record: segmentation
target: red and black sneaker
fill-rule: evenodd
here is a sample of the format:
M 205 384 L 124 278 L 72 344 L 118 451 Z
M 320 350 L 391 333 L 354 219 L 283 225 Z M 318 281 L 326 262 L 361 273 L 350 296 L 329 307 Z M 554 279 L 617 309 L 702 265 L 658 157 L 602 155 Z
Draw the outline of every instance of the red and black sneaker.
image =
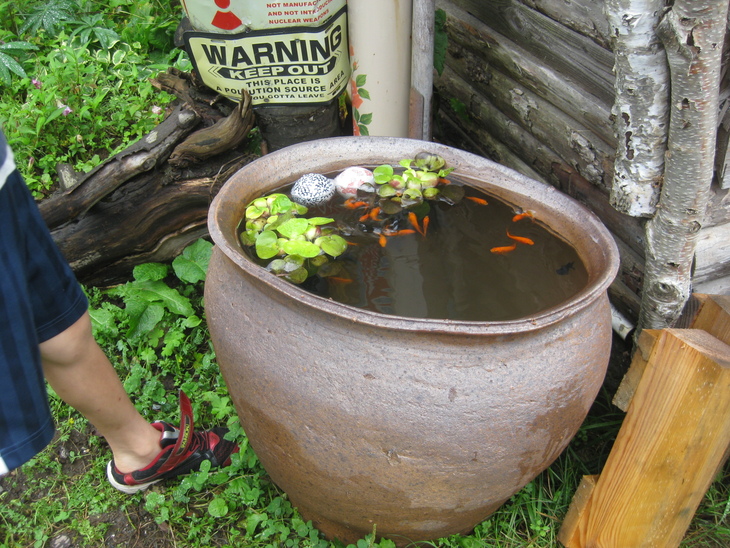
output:
M 111 484 L 117 489 L 129 495 L 145 489 L 157 482 L 199 469 L 202 462 L 207 460 L 211 462 L 212 467 L 226 466 L 231 463 L 230 455 L 239 451 L 238 444 L 224 439 L 227 428 L 215 428 L 208 431 L 194 432 L 192 405 L 184 392 L 180 391 L 181 424 L 179 429 L 165 422 L 159 421 L 151 424 L 161 432 L 160 445 L 162 449 L 158 455 L 147 467 L 128 473 L 122 473 L 118 471 L 112 459 L 107 466 L 107 476 Z

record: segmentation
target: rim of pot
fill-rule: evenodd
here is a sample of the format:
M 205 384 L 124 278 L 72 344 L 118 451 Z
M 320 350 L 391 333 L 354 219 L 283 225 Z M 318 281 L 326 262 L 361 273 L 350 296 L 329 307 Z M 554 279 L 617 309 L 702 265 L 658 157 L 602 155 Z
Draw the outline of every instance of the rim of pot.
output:
M 338 316 L 348 321 L 397 330 L 496 335 L 537 330 L 556 323 L 590 305 L 606 291 L 616 275 L 619 264 L 618 250 L 612 236 L 596 215 L 574 199 L 551 186 L 531 179 L 511 169 L 477 155 L 441 144 L 411 139 L 390 137 L 335 137 L 296 144 L 265 155 L 244 166 L 225 183 L 212 202 L 208 217 L 208 226 L 212 240 L 229 259 L 251 276 L 300 303 Z M 454 170 L 451 175 L 485 190 L 510 204 L 536 211 L 538 219 L 548 219 L 547 228 L 574 247 L 588 270 L 588 282 L 576 294 L 558 305 L 519 319 L 503 321 L 473 321 L 421 318 L 384 314 L 336 302 L 313 294 L 272 274 L 246 257 L 238 241 L 237 228 L 248 204 L 254 199 L 293 182 L 305 173 L 333 173 L 354 165 L 373 167 L 385 163 L 396 165 L 402 158 L 411 158 L 423 151 L 441 155 Z

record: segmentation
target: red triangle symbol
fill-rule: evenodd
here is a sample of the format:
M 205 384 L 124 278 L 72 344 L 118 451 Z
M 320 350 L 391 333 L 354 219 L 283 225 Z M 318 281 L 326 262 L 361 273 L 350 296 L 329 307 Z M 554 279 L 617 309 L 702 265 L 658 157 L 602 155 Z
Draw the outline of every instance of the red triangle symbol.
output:
M 215 15 L 213 19 L 211 24 L 215 27 L 224 30 L 233 30 L 242 25 L 242 21 L 233 13 L 229 11 L 228 12 L 218 11 Z

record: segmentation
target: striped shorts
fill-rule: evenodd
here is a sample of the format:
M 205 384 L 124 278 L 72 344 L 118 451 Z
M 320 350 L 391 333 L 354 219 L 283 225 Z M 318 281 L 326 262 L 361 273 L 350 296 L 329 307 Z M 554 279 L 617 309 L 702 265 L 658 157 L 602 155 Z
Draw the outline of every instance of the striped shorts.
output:
M 33 199 L 16 167 L 4 135 L 0 131 L 0 475 L 21 465 L 45 447 L 53 437 L 54 427 L 50 412 L 41 364 L 39 344 L 59 334 L 76 322 L 88 308 L 87 300 L 73 273 L 54 243 Z

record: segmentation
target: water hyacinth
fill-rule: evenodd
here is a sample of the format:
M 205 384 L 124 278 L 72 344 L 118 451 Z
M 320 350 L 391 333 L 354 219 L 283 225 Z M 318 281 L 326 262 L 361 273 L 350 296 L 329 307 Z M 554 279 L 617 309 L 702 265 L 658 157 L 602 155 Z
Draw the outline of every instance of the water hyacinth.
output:
M 373 170 L 373 174 L 377 192 L 380 197 L 397 203 L 403 208 L 415 206 L 426 200 L 436 199 L 440 193 L 439 184 L 445 182 L 445 178 L 454 168 L 445 168 L 445 160 L 439 156 L 427 153 L 421 153 L 414 159 L 406 159 L 398 162 L 405 170 L 401 173 L 396 173 L 394 167 L 387 164 L 379 166 Z
M 307 207 L 292 200 L 284 194 L 276 193 L 253 200 L 246 208 L 243 230 L 240 235 L 241 243 L 247 247 L 254 247 L 256 255 L 261 260 L 273 260 L 266 265 L 268 270 L 297 284 L 303 283 L 307 278 L 318 273 L 323 266 L 329 263 L 331 258 L 339 257 L 347 248 L 347 242 L 338 234 L 336 227 L 327 227 L 334 219 L 323 217 L 305 218 Z

